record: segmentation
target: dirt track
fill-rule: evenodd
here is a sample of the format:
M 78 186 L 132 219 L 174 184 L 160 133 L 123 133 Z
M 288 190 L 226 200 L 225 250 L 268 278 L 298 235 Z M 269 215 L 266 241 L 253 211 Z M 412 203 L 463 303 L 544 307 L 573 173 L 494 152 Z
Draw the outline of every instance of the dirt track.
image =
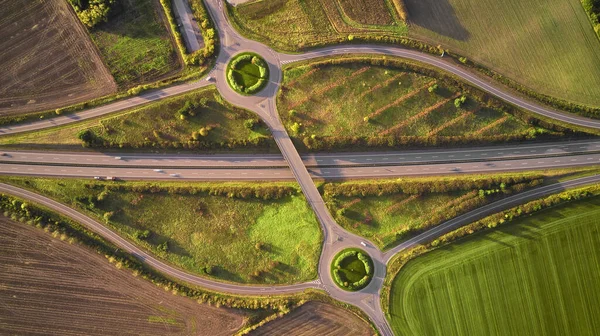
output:
M 110 73 L 104 65 L 87 33 L 65 0 L 0 0 L 0 115 L 4 115 L 51 109 L 88 100 L 117 91 L 116 86 Z
M 353 336 L 372 335 L 373 331 L 368 324 L 349 312 L 328 304 L 317 302 L 309 302 L 282 318 L 272 321 L 249 334 L 253 336 L 281 335 L 296 336 Z
M 51 334 L 74 335 L 231 335 L 243 324 L 243 315 L 237 311 L 198 304 L 192 300 L 171 294 L 144 280 L 133 277 L 129 271 L 119 270 L 103 257 L 79 245 L 71 245 L 54 238 L 38 229 L 0 217 L 0 334 L 47 335 Z

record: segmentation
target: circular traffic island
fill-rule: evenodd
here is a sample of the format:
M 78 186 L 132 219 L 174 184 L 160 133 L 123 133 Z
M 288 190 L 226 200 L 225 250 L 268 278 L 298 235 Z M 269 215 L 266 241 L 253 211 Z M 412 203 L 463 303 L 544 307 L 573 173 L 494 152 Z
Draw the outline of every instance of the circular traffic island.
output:
M 373 262 L 370 256 L 363 250 L 356 248 L 350 248 L 340 251 L 334 258 L 331 267 L 331 275 L 335 283 L 341 288 L 348 291 L 357 291 L 366 287 L 370 282 L 373 276 Z
M 268 66 L 265 60 L 256 53 L 245 52 L 235 55 L 228 64 L 226 71 L 227 82 L 232 89 L 240 94 L 247 95 L 255 94 L 264 88 L 268 82 L 269 74 Z

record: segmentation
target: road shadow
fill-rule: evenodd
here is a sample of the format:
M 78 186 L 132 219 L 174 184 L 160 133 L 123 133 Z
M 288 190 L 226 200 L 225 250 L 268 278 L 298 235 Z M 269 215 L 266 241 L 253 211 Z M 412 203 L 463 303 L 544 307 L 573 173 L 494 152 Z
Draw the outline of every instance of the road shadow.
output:
M 461 41 L 469 40 L 470 34 L 460 22 L 453 7 L 448 0 L 405 0 L 408 13 L 409 23 L 423 28 L 444 36 Z

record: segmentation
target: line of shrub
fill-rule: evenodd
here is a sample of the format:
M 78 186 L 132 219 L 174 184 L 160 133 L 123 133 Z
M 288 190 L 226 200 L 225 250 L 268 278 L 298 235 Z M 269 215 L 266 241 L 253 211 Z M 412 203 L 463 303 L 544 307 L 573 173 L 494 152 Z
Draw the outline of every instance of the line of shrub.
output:
M 188 60 L 191 64 L 197 65 L 202 64 L 207 60 L 213 57 L 218 49 L 219 40 L 211 17 L 208 12 L 203 0 L 188 0 L 194 16 L 194 19 L 199 23 L 204 41 L 204 48 L 200 51 L 198 51 L 189 55 Z
M 357 291 L 367 286 L 371 280 L 373 275 L 373 263 L 371 258 L 364 251 L 354 248 L 341 250 L 334 258 L 334 261 L 331 268 L 331 272 L 335 283 L 343 289 L 351 291 Z M 350 258 L 355 258 L 355 257 L 363 263 L 365 271 L 365 275 L 359 280 L 351 283 L 344 279 L 341 273 L 341 263 Z
M 206 150 L 226 150 L 249 149 L 255 149 L 260 148 L 267 149 L 276 148 L 276 144 L 272 141 L 272 136 L 264 137 L 260 137 L 249 139 L 232 139 L 225 141 L 210 141 L 191 138 L 187 141 L 170 141 L 166 140 L 156 141 L 145 141 L 140 143 L 136 143 L 109 141 L 104 140 L 101 136 L 96 134 L 88 128 L 79 132 L 77 136 L 82 142 L 82 147 L 93 148 L 109 148 L 132 149 L 167 149 Z
M 422 243 L 415 247 L 397 254 L 388 262 L 387 269 L 387 274 L 384 280 L 380 298 L 383 311 L 389 316 L 389 309 L 391 284 L 402 268 L 410 260 L 439 247 L 447 245 L 459 239 L 485 229 L 490 229 L 510 222 L 520 217 L 532 214 L 538 211 L 558 205 L 577 200 L 583 199 L 600 195 L 600 184 L 566 191 L 540 199 L 534 200 L 501 212 L 491 215 L 443 235 L 437 238 L 433 237 L 431 241 Z
M 468 191 L 480 189 L 499 189 L 508 192 L 508 188 L 515 187 L 517 192 L 523 190 L 522 184 L 527 184 L 540 185 L 544 180 L 544 176 L 540 174 L 525 174 L 527 175 L 507 176 L 478 176 L 467 178 L 434 179 L 420 180 L 404 180 L 400 179 L 388 181 L 372 181 L 365 183 L 359 181 L 339 183 L 325 183 L 320 188 L 325 198 L 341 196 L 348 197 L 354 197 L 381 196 L 401 193 L 408 194 L 444 193 L 454 191 Z
M 590 20 L 594 30 L 600 39 L 600 0 L 580 0 L 584 9 L 588 16 Z
M 98 182 L 94 183 L 86 183 L 85 187 L 89 189 L 99 189 L 103 188 L 104 190 L 98 197 L 99 201 L 107 196 L 107 192 L 116 191 L 143 193 L 162 193 L 184 195 L 199 195 L 220 196 L 239 199 L 250 199 L 254 198 L 264 200 L 276 200 L 298 194 L 298 189 L 291 186 L 281 185 L 259 185 L 237 186 L 210 185 L 204 186 L 178 186 L 155 184 L 148 184 L 134 185 L 119 183 L 103 183 Z

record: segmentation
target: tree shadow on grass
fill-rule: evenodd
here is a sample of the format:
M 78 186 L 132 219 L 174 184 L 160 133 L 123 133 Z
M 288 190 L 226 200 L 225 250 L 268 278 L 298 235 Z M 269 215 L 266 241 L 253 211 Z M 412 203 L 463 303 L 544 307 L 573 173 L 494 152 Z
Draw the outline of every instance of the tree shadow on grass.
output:
M 436 33 L 460 41 L 465 41 L 469 39 L 470 34 L 460 22 L 453 7 L 448 0 L 407 0 L 405 1 L 409 16 L 409 22 L 414 25 L 418 26 Z
M 221 278 L 222 279 L 240 283 L 246 282 L 238 275 L 226 269 L 221 266 L 212 266 L 212 270 L 211 275 L 217 278 Z

